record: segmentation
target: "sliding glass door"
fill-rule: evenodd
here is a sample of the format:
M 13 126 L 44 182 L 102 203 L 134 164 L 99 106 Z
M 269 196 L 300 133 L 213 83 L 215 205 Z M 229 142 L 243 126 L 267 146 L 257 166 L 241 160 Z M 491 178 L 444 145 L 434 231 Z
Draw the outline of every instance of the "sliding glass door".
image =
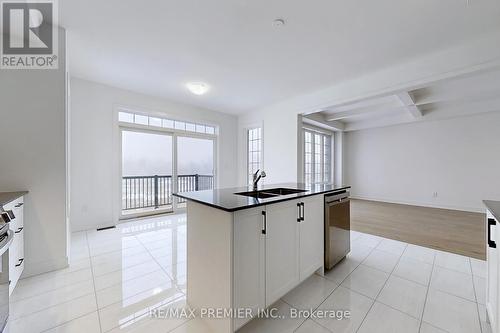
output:
M 122 145 L 122 192 L 121 196 L 122 208 L 122 216 L 138 215 L 149 214 L 157 212 L 167 212 L 172 211 L 173 207 L 172 193 L 173 155 L 173 136 L 161 133 L 125 129 L 121 131 Z
M 177 145 L 177 178 L 176 187 L 178 192 L 183 192 L 214 189 L 214 140 L 206 138 L 183 136 L 176 137 Z M 185 206 L 185 200 L 178 198 L 178 207 L 181 208 Z
M 128 127 L 121 127 L 121 218 L 125 218 L 169 212 L 185 207 L 185 201 L 172 195 L 173 192 L 183 192 L 213 189 L 215 184 L 215 158 L 216 138 L 212 137 L 194 134 L 190 135 L 173 131 L 159 131 Z

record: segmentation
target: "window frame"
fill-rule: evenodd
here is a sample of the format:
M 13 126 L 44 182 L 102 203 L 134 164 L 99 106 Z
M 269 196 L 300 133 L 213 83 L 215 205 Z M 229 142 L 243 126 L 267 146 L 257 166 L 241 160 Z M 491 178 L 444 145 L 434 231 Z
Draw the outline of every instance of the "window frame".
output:
M 245 161 L 246 161 L 245 165 L 246 179 L 247 185 L 249 185 L 253 182 L 252 176 L 254 172 L 258 169 L 262 170 L 263 168 L 264 153 L 263 152 L 263 126 L 259 125 L 256 125 L 245 128 L 245 150 L 246 156 Z M 251 152 L 253 153 L 256 152 L 260 153 L 260 158 L 257 169 L 255 171 L 251 172 L 250 164 L 255 164 L 255 162 L 251 162 L 249 157 Z M 256 140 L 250 140 L 250 132 L 255 130 L 259 130 L 260 137 Z M 253 141 L 260 141 L 259 144 L 258 150 L 254 151 L 250 149 L 250 143 Z
M 334 178 L 334 133 L 331 133 L 313 128 L 304 126 L 302 129 L 303 161 L 303 173 L 302 175 L 304 183 L 309 184 L 319 184 L 332 183 Z M 319 166 L 315 161 L 319 157 L 320 161 Z M 319 145 L 315 140 L 319 137 Z M 310 155 L 310 162 L 308 162 L 308 155 Z M 310 150 L 308 153 L 308 145 L 310 145 Z M 324 151 L 328 146 L 328 152 Z M 308 141 L 308 134 L 310 137 L 310 141 Z M 310 164 L 310 167 L 308 171 L 308 164 Z M 327 165 L 329 170 L 325 170 Z M 319 146 L 319 152 L 316 151 Z M 320 170 L 317 170 L 318 165 Z

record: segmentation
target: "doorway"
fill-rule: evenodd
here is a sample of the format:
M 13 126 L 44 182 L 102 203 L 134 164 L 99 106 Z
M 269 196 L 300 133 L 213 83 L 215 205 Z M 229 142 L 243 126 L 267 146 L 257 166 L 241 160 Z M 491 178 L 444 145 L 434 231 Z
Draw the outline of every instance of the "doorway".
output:
M 156 213 L 172 212 L 174 207 L 172 198 L 173 152 L 173 136 L 167 134 L 141 131 L 130 129 L 122 129 L 121 133 L 122 151 L 122 166 L 121 215 L 126 217 Z
M 176 131 L 160 130 L 120 126 L 121 148 L 121 197 L 120 219 L 126 219 L 144 216 L 183 211 L 186 205 L 185 201 L 172 195 L 176 192 L 184 192 L 214 189 L 215 184 L 216 140 L 214 136 L 205 136 L 197 134 L 184 133 Z

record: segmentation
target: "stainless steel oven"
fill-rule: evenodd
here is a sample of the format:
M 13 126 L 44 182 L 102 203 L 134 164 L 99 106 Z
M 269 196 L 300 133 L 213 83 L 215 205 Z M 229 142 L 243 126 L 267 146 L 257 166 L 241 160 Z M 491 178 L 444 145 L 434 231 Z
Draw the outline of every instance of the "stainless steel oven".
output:
M 1 258 L 0 271 L 0 332 L 3 332 L 9 315 L 9 254 L 8 249 L 12 242 L 14 233 L 9 230 L 8 224 L 4 223 L 0 217 L 0 254 Z
M 342 191 L 325 195 L 325 233 L 324 231 L 325 239 L 325 256 L 325 268 L 330 269 L 347 255 L 350 251 L 350 208 L 349 191 Z

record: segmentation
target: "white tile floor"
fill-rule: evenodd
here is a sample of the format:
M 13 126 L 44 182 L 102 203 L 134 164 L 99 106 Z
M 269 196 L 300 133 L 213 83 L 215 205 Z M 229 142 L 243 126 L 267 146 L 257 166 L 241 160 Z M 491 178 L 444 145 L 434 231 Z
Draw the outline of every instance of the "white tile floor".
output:
M 364 332 L 444 332 L 457 333 L 492 332 L 485 315 L 485 262 L 478 260 L 352 231 L 352 250 L 346 259 L 323 277 L 315 275 L 286 295 L 275 306 L 287 319 L 254 319 L 239 332 Z M 155 319 L 149 316 L 150 309 L 185 308 L 186 276 L 186 215 L 171 215 L 122 224 L 116 229 L 75 233 L 72 237 L 71 264 L 67 269 L 21 280 L 13 294 L 8 332 L 14 333 L 47 332 L 101 332 L 154 332 L 208 332 L 207 328 L 198 320 L 176 319 Z M 350 310 L 350 318 L 342 320 L 308 317 L 299 319 L 288 317 L 291 308 L 321 310 Z

